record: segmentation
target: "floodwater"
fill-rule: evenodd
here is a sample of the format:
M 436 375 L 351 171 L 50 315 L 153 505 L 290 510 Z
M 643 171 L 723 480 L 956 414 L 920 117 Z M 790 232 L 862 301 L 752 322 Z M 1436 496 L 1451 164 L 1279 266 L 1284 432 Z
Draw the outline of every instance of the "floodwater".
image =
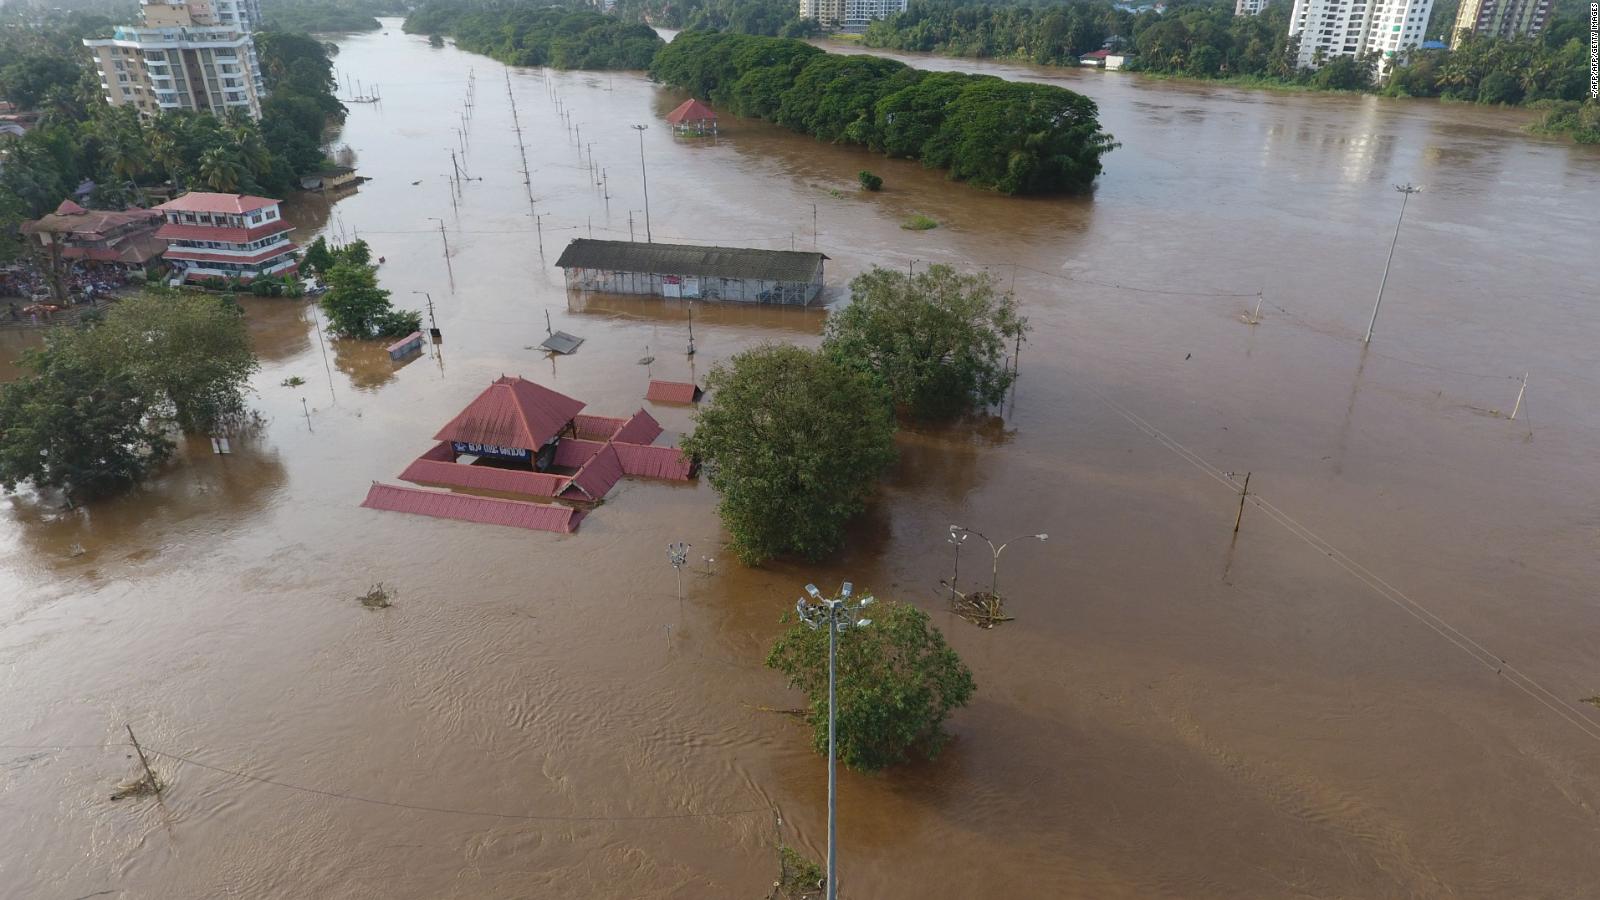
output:
M 715 140 L 673 140 L 660 117 L 681 99 L 633 74 L 509 72 L 526 138 L 543 253 L 524 187 L 502 66 L 398 31 L 343 39 L 337 66 L 383 91 L 381 106 L 354 106 L 343 134 L 371 181 L 333 206 L 306 200 L 294 210 L 303 240 L 322 230 L 370 240 L 398 302 L 433 297 L 443 351 L 397 368 L 371 346 L 324 345 L 301 303 L 247 300 L 263 368 L 255 383 L 263 427 L 222 458 L 198 443 L 146 490 L 72 513 L 24 493 L 4 500 L 0 523 L 0 894 L 7 898 L 762 897 L 774 876 L 774 833 L 819 857 L 825 844 L 825 768 L 794 719 L 759 709 L 799 704 L 760 660 L 802 585 L 843 581 L 928 608 L 975 672 L 979 690 L 938 761 L 840 781 L 841 886 L 848 897 L 1591 897 L 1600 878 L 1600 714 L 1594 648 L 1600 536 L 1600 332 L 1591 277 L 1600 152 L 1523 134 L 1524 114 L 1371 98 L 1291 95 L 920 57 L 913 64 L 1059 81 L 1093 96 L 1120 142 L 1092 199 L 1012 200 L 946 182 L 938 173 L 739 120 Z M 360 510 L 369 482 L 393 479 L 443 421 L 501 372 L 529 376 L 614 415 L 640 407 L 647 377 L 700 378 L 713 362 L 761 341 L 815 342 L 825 312 L 696 305 L 692 361 L 681 303 L 566 296 L 552 261 L 571 236 L 644 234 L 635 124 L 642 124 L 654 237 L 826 251 L 832 301 L 870 264 L 988 266 L 1017 291 L 1034 326 L 1015 393 L 994 420 L 903 433 L 899 463 L 835 560 L 744 569 L 725 557 L 709 486 L 626 481 L 569 537 Z M 999 537 L 1048 531 L 1007 551 L 999 574 L 1016 622 L 983 632 L 941 611 L 953 521 Z M 123 726 L 131 722 L 167 786 L 163 801 L 106 799 L 136 768 Z M 1410 202 L 1371 350 L 1360 347 L 1405 182 L 1426 185 Z M 477 76 L 458 215 L 445 180 L 470 72 Z M 587 342 L 559 360 L 535 351 L 546 315 Z M 380 580 L 399 591 L 392 609 L 369 612 L 352 599 Z M 681 601 L 663 547 L 692 542 Z M 960 568 L 967 589 L 984 583 L 987 559 L 969 543 Z M 1252 474 L 1237 539 L 1238 493 L 1220 473 Z M 675 439 L 690 412 L 650 406 Z M 853 189 L 863 167 L 885 177 L 882 195 Z M 926 233 L 898 227 L 913 211 L 942 222 Z M 588 176 L 588 141 L 611 198 Z M 569 138 L 551 90 L 582 132 Z

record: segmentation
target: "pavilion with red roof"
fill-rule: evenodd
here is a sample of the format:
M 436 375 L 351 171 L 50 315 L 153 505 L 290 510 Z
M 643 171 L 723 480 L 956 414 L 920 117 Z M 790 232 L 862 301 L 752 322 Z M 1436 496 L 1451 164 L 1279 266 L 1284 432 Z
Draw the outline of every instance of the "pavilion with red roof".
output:
M 169 242 L 164 257 L 174 268 L 176 277 L 187 281 L 236 280 L 246 283 L 266 275 L 292 275 L 296 271 L 295 246 L 287 237 L 293 227 L 281 217 L 279 200 L 248 195 L 204 192 L 189 192 L 154 208 L 166 218 L 156 236 Z
M 585 415 L 585 403 L 520 377 L 501 376 L 433 436 L 438 443 L 411 463 L 400 476 L 402 481 L 450 488 L 450 492 L 373 483 L 363 507 L 562 532 L 574 531 L 589 504 L 599 503 L 623 476 L 638 476 L 683 481 L 693 478 L 697 466 L 677 448 L 651 445 L 664 430 L 643 408 L 626 418 Z M 461 491 L 483 491 L 512 497 L 489 497 Z M 522 497 L 567 502 L 538 504 Z
M 717 135 L 717 115 L 711 107 L 697 99 L 690 98 L 666 115 L 666 120 L 677 134 Z

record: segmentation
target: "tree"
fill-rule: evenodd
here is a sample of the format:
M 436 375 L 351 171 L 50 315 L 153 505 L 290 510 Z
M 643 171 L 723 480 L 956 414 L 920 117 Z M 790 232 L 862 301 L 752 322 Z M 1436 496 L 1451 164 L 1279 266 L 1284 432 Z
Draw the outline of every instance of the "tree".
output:
M 377 286 L 375 267 L 350 261 L 346 255 L 361 242 L 357 242 L 337 252 L 338 262 L 320 274 L 329 289 L 320 302 L 329 319 L 331 330 L 338 336 L 366 339 L 378 336 L 402 336 L 421 329 L 420 314 L 414 311 L 392 309 L 389 292 Z
M 697 415 L 695 431 L 683 440 L 684 451 L 700 459 L 720 497 L 718 514 L 733 538 L 732 549 L 749 566 L 791 550 L 814 560 L 836 549 L 843 540 L 845 523 L 863 509 L 882 470 L 894 460 L 892 404 L 869 373 L 843 365 L 816 351 L 788 345 L 766 345 L 744 352 L 714 369 L 706 381 L 713 398 Z
M 999 293 L 991 274 L 962 274 L 945 265 L 933 265 L 914 276 L 877 267 L 851 281 L 852 304 L 828 318 L 823 345 L 824 351 L 842 364 L 867 369 L 885 384 L 893 400 L 921 418 L 941 418 L 958 414 L 976 405 L 1000 403 L 1015 377 L 1005 364 L 1005 355 L 1029 328 L 1010 293 Z
M 152 403 L 127 374 L 91 363 L 72 353 L 61 353 L 53 345 L 29 355 L 26 363 L 35 373 L 0 388 L 0 485 L 10 492 L 25 480 L 39 488 L 63 488 L 70 502 L 108 494 L 136 483 L 167 458 L 172 446 L 159 429 L 148 423 Z
M 305 249 L 300 268 L 310 274 L 320 276 L 335 264 L 335 257 L 328 247 L 325 237 L 319 236 Z
M 847 766 L 862 771 L 874 771 L 909 760 L 913 755 L 933 759 L 949 740 L 942 726 L 952 711 L 968 703 L 976 689 L 973 675 L 920 608 L 890 601 L 873 607 L 872 624 L 838 634 L 836 657 L 836 740 L 838 756 Z M 789 686 L 806 692 L 808 700 L 807 720 L 813 728 L 813 744 L 819 753 L 826 753 L 828 725 L 828 635 L 826 629 L 812 629 L 797 620 L 774 642 L 765 664 L 787 676 Z
M 62 343 L 60 352 L 74 355 L 88 364 L 126 375 L 150 403 L 153 417 L 170 421 L 185 433 L 216 433 L 237 425 L 246 414 L 245 397 L 249 380 L 259 367 L 240 308 L 229 298 L 154 289 L 112 305 L 98 324 L 76 333 Z
M 233 153 L 221 147 L 215 147 L 206 151 L 200 156 L 198 169 L 202 182 L 211 190 L 226 193 L 234 192 L 238 187 L 244 170 Z
M 881 190 L 883 183 L 882 178 L 867 170 L 862 170 L 858 175 L 858 181 L 864 189 L 871 192 L 875 192 Z

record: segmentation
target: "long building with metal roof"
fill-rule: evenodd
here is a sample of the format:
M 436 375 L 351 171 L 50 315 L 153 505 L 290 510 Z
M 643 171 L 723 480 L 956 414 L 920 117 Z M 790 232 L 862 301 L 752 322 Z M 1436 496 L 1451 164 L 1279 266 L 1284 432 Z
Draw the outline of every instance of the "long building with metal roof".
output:
M 563 252 L 555 264 L 564 270 L 568 288 L 601 293 L 656 295 L 662 297 L 798 305 L 808 304 L 822 291 L 825 254 L 808 251 L 791 251 L 584 239 L 574 239 Z

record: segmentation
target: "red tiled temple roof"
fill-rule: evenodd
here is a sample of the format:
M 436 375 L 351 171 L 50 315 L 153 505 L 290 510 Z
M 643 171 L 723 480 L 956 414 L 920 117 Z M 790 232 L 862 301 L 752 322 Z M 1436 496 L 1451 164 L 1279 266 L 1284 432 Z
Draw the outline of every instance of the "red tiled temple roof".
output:
M 666 120 L 669 124 L 676 125 L 686 122 L 711 121 L 716 120 L 717 116 L 714 110 L 704 103 L 696 99 L 691 99 L 686 101 L 667 114 Z
M 663 427 L 645 410 L 640 409 L 621 426 L 611 437 L 613 442 L 647 445 L 651 443 L 663 433 Z
M 565 506 L 459 494 L 390 485 L 374 482 L 361 506 L 368 508 L 416 514 L 474 522 L 564 533 L 574 532 L 583 515 L 581 511 Z
M 702 394 L 702 390 L 692 383 L 654 380 L 650 380 L 645 399 L 653 402 L 676 403 L 688 404 L 697 402 Z
M 501 376 L 434 436 L 435 440 L 488 444 L 495 446 L 536 450 L 567 427 L 584 407 L 584 403 L 522 378 Z

